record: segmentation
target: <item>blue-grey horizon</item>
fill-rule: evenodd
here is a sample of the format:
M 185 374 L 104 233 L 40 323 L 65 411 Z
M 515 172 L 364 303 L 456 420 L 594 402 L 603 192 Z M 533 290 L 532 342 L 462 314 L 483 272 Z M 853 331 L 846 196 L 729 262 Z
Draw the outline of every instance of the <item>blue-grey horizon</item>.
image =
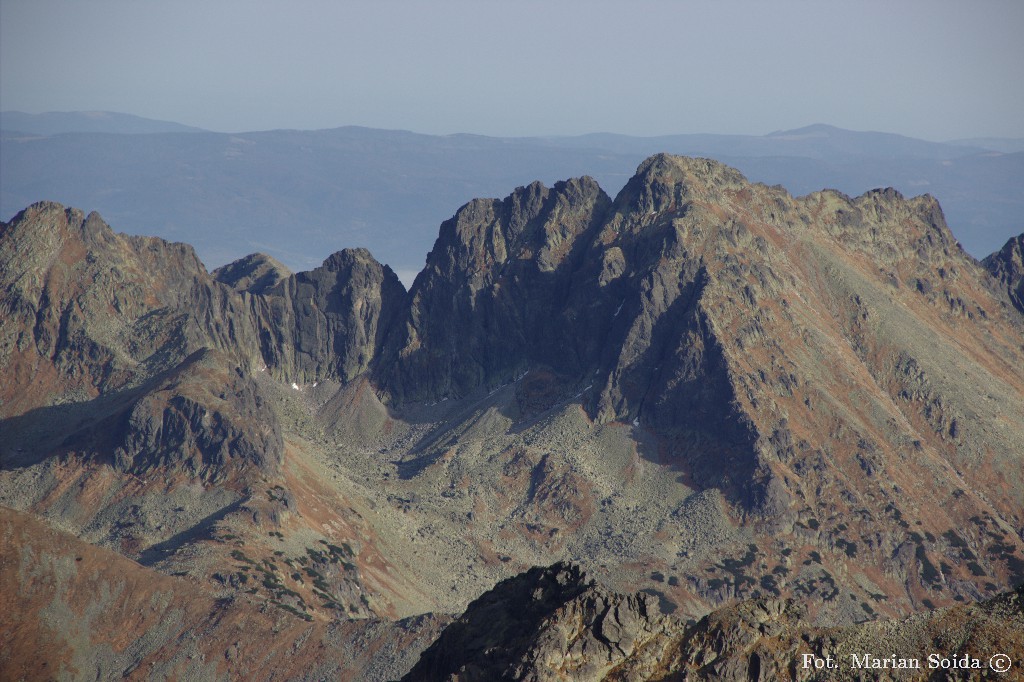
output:
M 134 3 L 119 1 L 5 0 L 0 6 L 0 109 L 33 112 L 87 110 L 117 111 L 224 132 L 283 128 L 312 129 L 354 125 L 438 134 L 472 133 L 496 136 L 567 135 L 601 132 L 648 136 L 691 132 L 761 134 L 820 122 L 855 130 L 877 130 L 937 141 L 973 137 L 1024 137 L 1024 43 L 1018 35 L 1024 24 L 1024 3 L 1001 0 L 977 3 L 907 1 L 898 3 L 776 2 L 518 2 L 479 1 L 340 3 L 305 0 L 301 2 Z

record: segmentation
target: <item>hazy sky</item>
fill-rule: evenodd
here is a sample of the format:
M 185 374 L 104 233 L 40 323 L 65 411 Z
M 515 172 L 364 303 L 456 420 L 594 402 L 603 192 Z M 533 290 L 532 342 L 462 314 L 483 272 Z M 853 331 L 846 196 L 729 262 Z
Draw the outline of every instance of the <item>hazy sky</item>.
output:
M 858 130 L 883 130 L 936 140 L 978 136 L 1024 136 L 1024 1 L 810 1 L 712 2 L 490 1 L 376 2 L 103 0 L 0 0 L 0 109 L 28 111 L 110 110 L 175 121 L 219 131 L 333 127 L 350 124 L 433 133 L 469 132 L 492 135 L 575 134 L 598 131 L 645 135 L 694 132 L 761 134 L 821 122 Z

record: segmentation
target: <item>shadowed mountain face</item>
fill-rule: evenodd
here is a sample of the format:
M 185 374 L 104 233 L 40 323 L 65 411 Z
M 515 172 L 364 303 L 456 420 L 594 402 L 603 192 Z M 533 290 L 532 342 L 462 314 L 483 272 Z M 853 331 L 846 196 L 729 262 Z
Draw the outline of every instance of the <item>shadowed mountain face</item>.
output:
M 539 362 L 577 375 L 588 367 L 589 356 L 580 357 L 573 341 L 579 330 L 565 325 L 561 318 L 567 306 L 572 274 L 580 267 L 581 251 L 592 239 L 612 203 L 592 179 L 586 178 L 558 184 L 550 190 L 537 183 L 521 188 L 505 200 L 477 200 L 463 207 L 452 219 L 444 223 L 426 267 L 413 286 L 403 326 L 396 328 L 388 364 L 379 371 L 397 401 L 461 397 L 480 387 L 495 387 Z
M 661 437 L 662 448 L 703 487 L 735 488 L 749 510 L 795 520 L 826 503 L 838 519 L 858 512 L 843 502 L 872 497 L 899 505 L 900 471 L 908 467 L 936 473 L 950 496 L 980 457 L 1016 492 L 992 502 L 1012 517 L 1024 502 L 1016 455 L 1024 446 L 1019 432 L 977 426 L 1022 417 L 1020 324 L 987 288 L 984 271 L 955 244 L 936 202 L 926 196 L 908 201 L 890 189 L 852 199 L 830 191 L 795 200 L 780 189 L 751 185 L 737 172 L 712 162 L 660 156 L 645 162 L 613 203 L 588 183 L 522 188 L 503 202 L 473 202 L 444 226 L 426 268 L 413 287 L 397 351 L 377 372 L 395 402 L 463 397 L 479 387 L 492 389 L 539 365 L 550 368 L 597 422 L 635 422 Z M 835 480 L 833 465 L 851 474 Z
M 1024 315 L 1024 235 L 1020 235 L 1011 239 L 997 252 L 987 257 L 981 262 L 1006 290 L 1013 305 Z
M 565 611 L 562 602 L 522 616 L 599 622 L 612 601 L 623 614 L 615 625 L 634 648 L 664 629 L 663 612 L 696 618 L 739 599 L 801 599 L 803 621 L 827 626 L 978 600 L 1024 580 L 1024 320 L 1019 309 L 1019 239 L 981 264 L 960 250 L 935 199 L 879 190 L 854 198 L 829 190 L 794 199 L 782 188 L 749 183 L 738 171 L 710 160 L 658 155 L 646 160 L 613 200 L 590 178 L 520 187 L 504 200 L 473 200 L 443 224 L 425 267 L 409 291 L 364 249 L 338 251 L 313 271 L 291 274 L 267 256 L 253 255 L 208 274 L 189 246 L 116 234 L 98 217 L 50 203 L 34 204 L 0 228 L 0 366 L 6 379 L 0 390 L 0 505 L 21 509 L 169 575 L 188 576 L 221 594 L 312 622 L 460 611 L 489 586 L 528 567 L 572 556 L 619 593 L 641 590 L 650 598 L 586 597 L 589 583 L 567 598 L 586 601 Z M 486 652 L 470 620 L 459 637 Z M 592 646 L 611 646 L 602 624 Z
M 266 363 L 294 381 L 309 382 L 335 378 L 346 382 L 365 372 L 381 348 L 384 334 L 392 325 L 406 294 L 405 289 L 390 268 L 381 265 L 364 249 L 347 249 L 328 258 L 320 268 L 283 279 L 254 302 L 259 318 L 257 322 L 263 343 L 263 356 Z

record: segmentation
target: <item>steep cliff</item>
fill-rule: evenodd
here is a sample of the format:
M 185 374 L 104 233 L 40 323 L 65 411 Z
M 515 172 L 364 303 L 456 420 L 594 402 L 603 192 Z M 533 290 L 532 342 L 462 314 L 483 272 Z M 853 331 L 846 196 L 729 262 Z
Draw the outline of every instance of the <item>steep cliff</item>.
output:
M 381 351 L 384 333 L 391 327 L 404 302 L 406 291 L 390 268 L 377 262 L 365 249 L 347 249 L 330 256 L 319 268 L 287 277 L 265 291 L 265 295 L 251 301 L 257 316 L 265 362 L 283 379 L 303 383 L 333 379 L 347 382 L 366 371 Z
M 566 307 L 571 274 L 579 265 L 581 248 L 590 242 L 611 201 L 592 179 L 584 178 L 556 184 L 551 190 L 538 183 L 518 189 L 503 201 L 478 199 L 467 204 L 441 226 L 439 237 L 409 295 L 408 307 L 389 337 L 389 356 L 378 372 L 382 385 L 396 402 L 461 397 L 476 389 L 496 386 L 527 370 L 533 364 L 543 364 L 573 375 L 586 369 L 572 351 L 577 330 L 559 325 L 559 317 Z
M 1006 290 L 1010 298 L 1017 310 L 1024 314 L 1024 234 L 1010 239 L 999 251 L 988 256 L 982 262 L 985 267 Z

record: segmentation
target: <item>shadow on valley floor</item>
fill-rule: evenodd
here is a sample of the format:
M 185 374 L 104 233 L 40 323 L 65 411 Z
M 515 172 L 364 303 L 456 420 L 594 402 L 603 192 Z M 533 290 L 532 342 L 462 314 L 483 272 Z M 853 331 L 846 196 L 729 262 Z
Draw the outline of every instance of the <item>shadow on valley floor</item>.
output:
M 143 386 L 130 389 L 111 393 L 86 401 L 53 405 L 32 409 L 24 414 L 0 420 L 0 470 L 13 470 L 30 467 L 69 451 L 80 450 L 83 446 L 94 445 L 97 437 L 111 438 L 113 434 L 96 434 L 96 426 L 126 410 L 143 394 Z
M 603 428 L 629 428 L 638 454 L 643 460 L 664 468 L 681 484 L 696 491 L 715 487 L 735 501 L 746 499 L 756 466 L 752 435 L 734 414 L 713 415 L 706 404 L 694 409 L 691 401 L 702 399 L 711 400 L 706 386 L 702 391 L 678 401 L 679 415 L 654 415 L 660 424 L 647 425 L 644 412 L 633 425 L 625 421 L 611 422 Z M 413 443 L 404 458 L 391 460 L 401 480 L 409 480 L 421 474 L 444 457 L 445 453 L 493 413 L 511 422 L 502 435 L 517 437 L 570 409 L 581 409 L 588 421 L 594 418 L 588 404 L 595 400 L 591 387 L 567 377 L 558 377 L 546 369 L 535 370 L 494 390 L 449 403 L 443 407 L 439 404 L 392 412 L 394 417 L 410 422 L 435 425 Z M 715 403 L 729 405 L 732 395 L 728 385 L 716 386 Z M 696 413 L 684 414 L 692 408 Z
M 642 592 L 648 594 L 657 598 L 659 610 L 664 614 L 674 614 L 678 609 L 678 605 L 674 602 L 668 599 L 664 593 L 658 590 L 651 588 L 646 588 L 639 590 Z
M 152 566 L 169 555 L 173 554 L 177 549 L 187 544 L 200 540 L 212 537 L 213 526 L 230 514 L 238 510 L 241 506 L 249 501 L 251 497 L 247 496 L 229 504 L 207 516 L 189 528 L 163 541 L 153 545 L 142 552 L 137 561 L 144 566 Z
M 556 379 L 556 390 L 546 385 L 540 390 L 545 394 L 543 400 L 525 401 L 522 394 L 522 384 L 536 383 L 534 375 L 540 375 L 542 384 L 547 384 L 552 375 L 548 369 L 542 368 L 528 373 L 486 393 L 482 389 L 472 396 L 453 402 L 441 417 L 424 418 L 422 414 L 407 414 L 399 411 L 395 413 L 398 418 L 420 424 L 431 423 L 436 425 L 416 441 L 410 449 L 408 459 L 391 461 L 397 467 L 399 476 L 404 480 L 417 476 L 441 458 L 448 447 L 454 446 L 459 439 L 477 423 L 487 419 L 491 411 L 512 422 L 503 435 L 516 436 L 526 433 L 546 420 L 555 417 L 560 411 L 574 407 L 584 410 L 581 398 L 585 393 L 563 376 Z

